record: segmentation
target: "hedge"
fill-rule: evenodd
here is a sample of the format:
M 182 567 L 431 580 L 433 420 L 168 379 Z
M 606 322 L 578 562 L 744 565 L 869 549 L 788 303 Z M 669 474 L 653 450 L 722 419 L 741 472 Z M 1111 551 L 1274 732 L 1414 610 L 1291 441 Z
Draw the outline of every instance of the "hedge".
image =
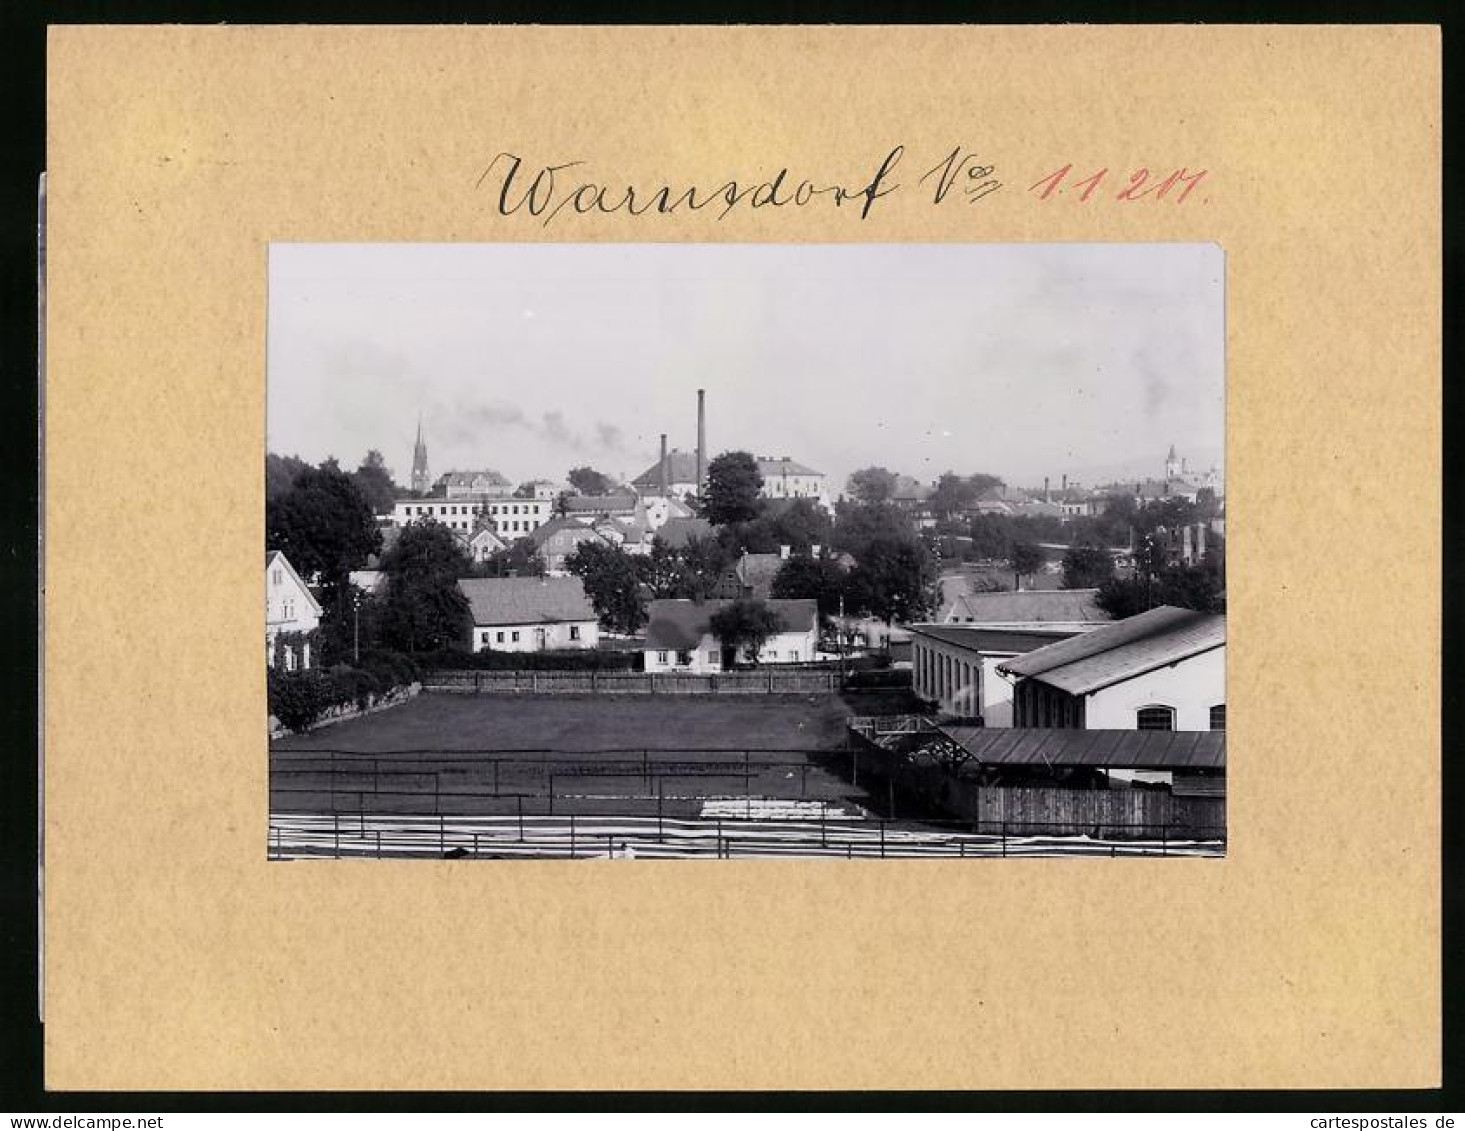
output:
M 568 650 L 533 652 L 511 652 L 486 650 L 474 653 L 452 650 L 417 654 L 413 657 L 423 670 L 503 670 L 620 671 L 639 670 L 642 662 L 641 652 L 589 650 Z

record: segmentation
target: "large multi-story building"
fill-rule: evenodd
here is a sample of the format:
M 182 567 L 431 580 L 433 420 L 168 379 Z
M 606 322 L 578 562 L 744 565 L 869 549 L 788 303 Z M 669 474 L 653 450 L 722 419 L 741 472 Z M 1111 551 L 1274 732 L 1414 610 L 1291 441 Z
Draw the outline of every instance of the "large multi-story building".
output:
M 832 503 L 828 493 L 824 474 L 786 456 L 775 457 L 759 456 L 756 461 L 763 483 L 761 496 L 772 499 L 787 499 L 806 498 L 816 502 L 827 509 L 832 509 Z
M 552 517 L 554 501 L 545 499 L 481 498 L 436 498 L 398 500 L 394 506 L 393 521 L 400 527 L 414 521 L 434 520 L 458 532 L 474 532 L 479 514 L 486 510 L 499 537 L 507 543 L 530 535 Z

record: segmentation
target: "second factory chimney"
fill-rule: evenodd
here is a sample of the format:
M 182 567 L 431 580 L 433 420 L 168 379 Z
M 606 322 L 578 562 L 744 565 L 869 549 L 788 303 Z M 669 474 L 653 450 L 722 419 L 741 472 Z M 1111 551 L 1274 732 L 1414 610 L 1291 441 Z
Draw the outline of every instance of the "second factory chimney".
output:
M 705 410 L 705 390 L 699 389 L 697 393 L 697 446 L 696 457 L 697 493 L 700 497 L 705 487 L 706 463 Z
M 669 498 L 669 480 L 667 434 L 663 433 L 660 437 L 659 490 L 662 498 Z

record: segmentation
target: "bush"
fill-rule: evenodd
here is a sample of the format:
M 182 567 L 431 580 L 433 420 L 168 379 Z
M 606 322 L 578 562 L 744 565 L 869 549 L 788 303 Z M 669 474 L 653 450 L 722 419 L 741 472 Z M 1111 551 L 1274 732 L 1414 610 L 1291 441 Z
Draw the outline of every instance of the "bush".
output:
M 305 733 L 324 712 L 329 704 L 325 677 L 316 671 L 287 672 L 271 669 L 268 674 L 268 691 L 269 711 L 284 726 L 294 733 Z
M 267 683 L 269 711 L 285 727 L 295 733 L 304 733 L 330 709 L 353 705 L 364 710 L 377 698 L 416 679 L 415 664 L 392 653 L 363 654 L 361 668 L 340 664 L 324 672 L 318 669 L 301 671 L 269 670 Z

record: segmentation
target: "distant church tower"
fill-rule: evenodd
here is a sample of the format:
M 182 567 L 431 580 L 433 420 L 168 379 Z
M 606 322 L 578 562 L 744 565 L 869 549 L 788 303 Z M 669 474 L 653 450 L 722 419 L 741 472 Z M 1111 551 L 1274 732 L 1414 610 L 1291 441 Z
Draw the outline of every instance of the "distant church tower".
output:
M 421 420 L 419 415 L 418 429 L 414 448 L 411 478 L 411 488 L 414 492 L 427 493 L 431 488 L 431 480 L 428 465 L 427 448 L 422 436 Z
M 1165 465 L 1165 479 L 1170 480 L 1180 477 L 1183 470 L 1183 463 L 1177 456 L 1173 443 L 1169 450 Z

